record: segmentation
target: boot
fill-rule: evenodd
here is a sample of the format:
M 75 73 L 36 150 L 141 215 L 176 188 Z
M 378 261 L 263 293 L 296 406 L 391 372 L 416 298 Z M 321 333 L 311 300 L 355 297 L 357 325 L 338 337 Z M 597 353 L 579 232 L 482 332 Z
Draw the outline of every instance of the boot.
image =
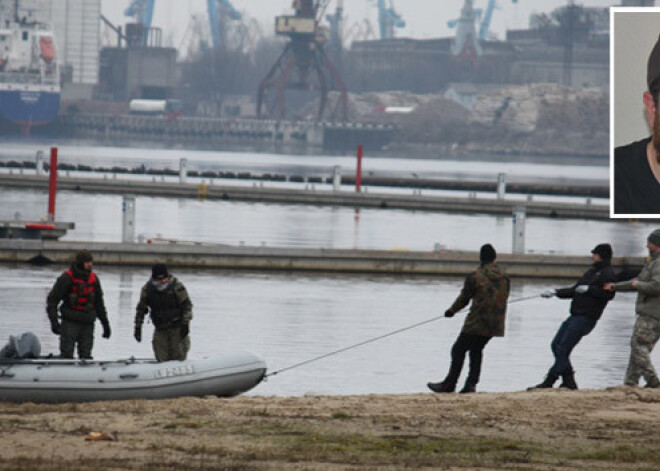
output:
M 660 388 L 660 380 L 656 377 L 654 377 L 650 379 L 644 387 L 647 388 Z
M 527 388 L 527 390 L 542 389 L 552 388 L 554 384 L 558 378 L 558 376 L 554 375 L 548 374 L 542 383 L 536 385 L 531 387 Z
M 429 382 L 426 386 L 434 392 L 439 393 L 452 393 L 455 391 L 456 385 L 455 383 L 451 383 L 445 380 L 445 381 L 435 383 Z
M 578 389 L 578 385 L 576 384 L 573 371 L 571 371 L 571 372 L 563 374 L 562 377 L 562 382 L 559 387 L 561 388 L 565 388 L 573 390 L 577 390 Z M 660 387 L 660 382 L 659 385 Z
M 471 393 L 475 393 L 476 391 L 476 384 L 470 381 L 466 381 L 465 385 L 464 386 L 459 392 L 460 394 Z

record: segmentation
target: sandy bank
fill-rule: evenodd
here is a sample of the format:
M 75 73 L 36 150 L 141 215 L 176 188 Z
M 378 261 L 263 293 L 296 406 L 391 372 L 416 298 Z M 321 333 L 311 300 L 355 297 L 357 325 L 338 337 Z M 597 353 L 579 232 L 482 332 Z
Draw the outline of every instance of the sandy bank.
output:
M 404 467 L 454 469 L 617 469 L 657 469 L 660 461 L 660 390 L 618 387 L 602 391 L 558 391 L 437 395 L 318 396 L 297 398 L 265 397 L 212 398 L 49 405 L 0 403 L 0 438 L 2 445 L 0 469 L 199 469 L 399 469 Z M 91 432 L 105 432 L 114 441 L 88 441 Z

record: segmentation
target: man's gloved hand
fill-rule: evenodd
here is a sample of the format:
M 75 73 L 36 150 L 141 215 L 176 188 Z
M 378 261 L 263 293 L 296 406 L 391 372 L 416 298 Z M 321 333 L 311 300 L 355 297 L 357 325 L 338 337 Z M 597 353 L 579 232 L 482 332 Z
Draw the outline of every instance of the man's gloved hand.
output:
M 183 339 L 189 335 L 189 324 L 187 323 L 183 324 L 182 324 L 180 328 L 180 334 L 182 339 Z
M 575 291 L 576 293 L 581 294 L 587 293 L 589 289 L 589 285 L 578 285 L 577 287 L 576 285 Z
M 134 337 L 137 342 L 141 342 L 142 338 L 142 326 L 140 325 L 135 325 L 134 332 Z
M 51 331 L 56 335 L 60 335 L 61 333 L 61 326 L 57 319 L 53 320 L 51 320 Z
M 445 311 L 444 315 L 446 318 L 450 318 L 454 316 L 455 313 L 448 309 L 448 310 Z
M 102 324 L 103 330 L 102 338 L 109 339 L 111 336 L 111 329 L 109 324 L 106 320 L 106 322 Z
M 547 290 L 542 293 L 541 292 L 541 297 L 546 298 L 550 298 L 554 296 L 555 296 L 556 293 L 555 290 Z

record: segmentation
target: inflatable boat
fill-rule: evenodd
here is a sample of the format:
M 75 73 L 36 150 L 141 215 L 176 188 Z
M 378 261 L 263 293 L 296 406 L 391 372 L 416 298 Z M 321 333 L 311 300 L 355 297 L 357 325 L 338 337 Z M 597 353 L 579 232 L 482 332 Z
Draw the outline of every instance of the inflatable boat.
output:
M 266 364 L 260 357 L 248 352 L 236 352 L 222 355 L 200 359 L 159 363 L 155 360 L 130 358 L 125 360 L 97 361 L 50 359 L 45 358 L 23 359 L 0 358 L 0 401 L 48 403 L 140 399 L 162 399 L 186 396 L 204 396 L 211 395 L 225 397 L 235 396 L 253 388 L 261 382 L 266 372 Z

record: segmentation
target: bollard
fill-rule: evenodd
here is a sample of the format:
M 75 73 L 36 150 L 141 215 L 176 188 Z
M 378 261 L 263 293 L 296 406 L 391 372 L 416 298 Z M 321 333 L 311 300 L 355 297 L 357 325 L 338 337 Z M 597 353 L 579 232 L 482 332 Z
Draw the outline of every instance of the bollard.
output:
M 341 183 L 341 166 L 336 165 L 333 169 L 333 190 L 336 191 L 340 191 Z
M 524 254 L 525 233 L 526 211 L 525 207 L 514 207 L 513 214 L 513 233 L 512 254 Z
M 37 151 L 36 156 L 36 171 L 37 175 L 43 175 L 45 172 L 44 165 L 45 159 L 44 152 L 40 150 L 41 151 Z
M 498 199 L 502 199 L 505 197 L 506 189 L 506 174 L 504 173 L 499 173 L 498 175 L 497 196 Z
M 356 168 L 355 187 L 355 191 L 359 193 L 361 191 L 362 169 L 362 163 L 363 149 L 362 145 L 358 145 L 357 150 L 357 164 Z
M 180 183 L 185 183 L 187 178 L 187 159 L 185 158 L 181 158 L 180 161 L 180 176 L 179 174 L 180 179 Z
M 58 152 L 58 148 L 54 147 L 51 147 L 50 161 L 49 178 L 49 188 L 48 211 L 48 221 L 51 222 L 55 221 L 55 208 L 57 188 L 57 172 Z
M 123 218 L 122 231 L 122 243 L 133 243 L 135 238 L 135 223 L 136 201 L 136 197 L 133 195 L 124 195 L 122 205 L 122 214 Z

